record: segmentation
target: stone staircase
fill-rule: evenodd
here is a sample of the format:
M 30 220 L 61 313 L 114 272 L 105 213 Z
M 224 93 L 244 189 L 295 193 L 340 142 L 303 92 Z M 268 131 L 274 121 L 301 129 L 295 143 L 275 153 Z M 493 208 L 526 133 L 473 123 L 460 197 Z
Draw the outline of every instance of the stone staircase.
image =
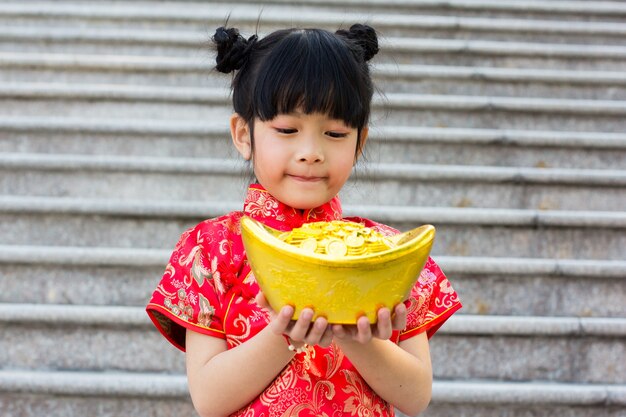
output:
M 228 78 L 212 73 L 208 38 L 230 12 L 230 23 L 251 34 L 259 23 L 260 34 L 285 26 L 319 26 L 331 29 L 366 20 L 381 32 L 381 53 L 374 61 L 373 74 L 383 96 L 377 96 L 366 163 L 360 164 L 343 197 L 346 212 L 370 217 L 405 230 L 427 221 L 439 229 L 433 254 L 453 281 L 466 306 L 431 341 L 435 378 L 433 401 L 425 416 L 568 416 L 626 416 L 626 2 L 546 0 L 402 0 L 274 1 L 251 4 L 180 2 L 5 1 L 0 5 L 0 416 L 152 416 L 195 415 L 187 393 L 183 354 L 168 345 L 151 325 L 143 309 L 181 232 L 198 221 L 240 208 L 247 175 L 228 138 Z

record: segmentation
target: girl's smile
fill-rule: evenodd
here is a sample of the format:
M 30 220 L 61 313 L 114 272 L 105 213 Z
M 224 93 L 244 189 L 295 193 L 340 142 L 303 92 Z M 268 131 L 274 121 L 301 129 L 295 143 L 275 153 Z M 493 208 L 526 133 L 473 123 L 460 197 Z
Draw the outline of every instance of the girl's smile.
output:
M 297 181 L 308 182 L 316 182 L 325 180 L 326 177 L 318 176 L 302 176 L 289 174 L 285 174 L 289 177 Z

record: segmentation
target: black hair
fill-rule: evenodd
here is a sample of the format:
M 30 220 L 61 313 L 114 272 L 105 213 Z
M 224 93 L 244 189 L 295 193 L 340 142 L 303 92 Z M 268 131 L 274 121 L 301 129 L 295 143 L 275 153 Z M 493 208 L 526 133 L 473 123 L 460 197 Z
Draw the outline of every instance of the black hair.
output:
M 276 31 L 259 40 L 256 34 L 245 40 L 235 28 L 218 28 L 212 39 L 217 49 L 216 70 L 225 73 L 235 72 L 231 85 L 234 110 L 248 123 L 253 141 L 253 124 L 255 118 L 265 121 L 273 119 L 276 115 L 300 110 L 307 114 L 321 113 L 342 121 L 358 131 L 357 154 L 361 149 L 361 130 L 368 125 L 373 88 L 367 62 L 379 51 L 376 30 L 366 25 L 355 24 L 348 30 L 339 30 L 334 33 L 321 29 L 286 29 Z

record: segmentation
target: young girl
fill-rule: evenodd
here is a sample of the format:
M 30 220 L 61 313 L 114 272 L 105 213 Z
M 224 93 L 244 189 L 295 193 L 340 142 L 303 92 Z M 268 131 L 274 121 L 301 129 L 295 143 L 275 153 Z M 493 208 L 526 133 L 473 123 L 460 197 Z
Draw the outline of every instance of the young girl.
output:
M 453 289 L 437 265 L 429 259 L 407 301 L 390 310 L 381 307 L 375 325 L 362 316 L 354 326 L 329 324 L 322 316 L 313 321 L 314 311 L 306 307 L 297 320 L 291 320 L 294 309 L 290 305 L 273 312 L 254 279 L 242 243 L 239 222 L 244 214 L 285 232 L 309 222 L 343 219 L 338 194 L 350 174 L 366 142 L 373 89 L 367 62 L 379 51 L 375 30 L 365 25 L 357 25 L 334 33 L 316 29 L 279 30 L 262 39 L 241 37 L 236 29 L 218 28 L 213 40 L 217 47 L 217 70 L 226 73 L 235 71 L 232 87 L 235 114 L 229 119 L 233 143 L 243 158 L 251 162 L 257 182 L 250 185 L 242 210 L 205 221 L 181 235 L 163 277 L 146 309 L 157 328 L 173 345 L 186 352 L 188 383 L 194 405 L 200 416 L 392 416 L 395 408 L 412 416 L 425 409 L 431 397 L 432 375 L 428 339 L 461 305 Z M 398 231 L 364 218 L 347 218 L 390 236 Z

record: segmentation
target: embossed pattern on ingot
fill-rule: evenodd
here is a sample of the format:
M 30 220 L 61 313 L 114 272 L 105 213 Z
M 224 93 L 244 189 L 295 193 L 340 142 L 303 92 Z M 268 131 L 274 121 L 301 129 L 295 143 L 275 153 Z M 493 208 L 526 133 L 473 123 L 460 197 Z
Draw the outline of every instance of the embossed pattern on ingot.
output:
M 357 256 L 381 252 L 392 248 L 396 246 L 392 241 L 375 230 L 357 223 L 342 221 L 332 221 L 330 222 L 322 222 L 306 223 L 301 227 L 278 235 L 279 239 L 291 245 L 296 246 L 308 253 L 316 253 L 334 257 Z

